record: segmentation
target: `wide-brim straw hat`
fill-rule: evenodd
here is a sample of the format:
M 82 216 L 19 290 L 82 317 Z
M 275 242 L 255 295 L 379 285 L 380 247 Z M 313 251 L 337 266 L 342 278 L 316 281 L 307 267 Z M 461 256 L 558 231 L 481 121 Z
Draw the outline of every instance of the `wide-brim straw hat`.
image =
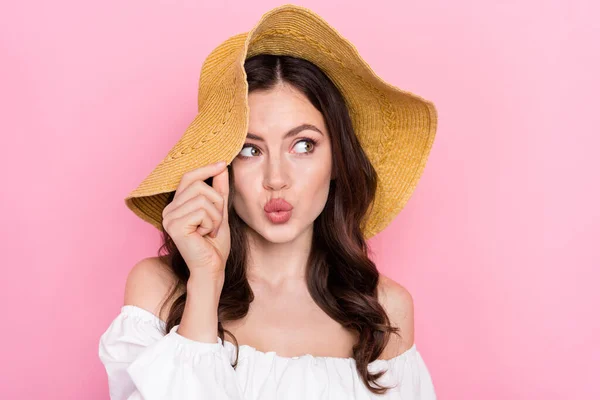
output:
M 383 230 L 403 208 L 412 194 L 422 174 L 434 140 L 437 126 L 437 114 L 434 104 L 417 95 L 400 89 L 382 80 L 360 56 L 355 46 L 313 11 L 301 6 L 286 4 L 266 12 L 251 31 L 230 37 L 208 55 L 201 68 L 198 93 L 198 113 L 180 139 L 157 166 L 125 199 L 126 204 L 138 217 L 162 230 L 162 213 L 171 192 L 175 191 L 184 173 L 193 169 L 222 160 L 230 164 L 242 149 L 248 130 L 249 117 L 248 92 L 244 63 L 246 59 L 258 54 L 287 55 L 308 60 L 317 66 L 332 80 L 345 99 L 357 137 L 378 175 L 378 186 L 370 214 L 363 224 L 363 234 L 367 239 Z

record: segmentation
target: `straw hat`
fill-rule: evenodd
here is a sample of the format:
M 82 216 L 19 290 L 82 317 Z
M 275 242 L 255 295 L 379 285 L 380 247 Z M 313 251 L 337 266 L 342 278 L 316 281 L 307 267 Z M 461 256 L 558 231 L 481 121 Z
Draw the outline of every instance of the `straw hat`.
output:
M 251 31 L 230 37 L 211 52 L 203 63 L 200 75 L 198 97 L 198 113 L 180 139 L 149 175 L 125 199 L 126 206 L 143 220 L 149 222 L 158 229 L 162 229 L 162 213 L 170 193 L 175 191 L 184 173 L 193 169 L 222 160 L 230 164 L 242 149 L 249 124 L 248 89 L 244 67 L 245 59 L 262 53 L 292 56 L 310 61 L 321 69 L 333 82 L 341 92 L 347 104 L 355 132 L 379 178 L 378 187 L 369 216 L 363 227 L 363 233 L 367 239 L 384 229 L 407 203 L 423 171 L 434 140 L 437 124 L 437 113 L 434 104 L 416 95 L 393 86 L 379 78 L 359 54 L 356 48 L 321 17 L 309 9 L 295 5 L 287 4 L 267 11 Z

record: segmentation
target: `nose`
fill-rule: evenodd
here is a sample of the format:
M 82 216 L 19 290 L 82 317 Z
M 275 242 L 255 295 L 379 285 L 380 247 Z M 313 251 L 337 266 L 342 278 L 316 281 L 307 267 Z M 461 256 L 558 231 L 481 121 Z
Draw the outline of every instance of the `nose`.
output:
M 271 158 L 269 162 L 265 163 L 264 180 L 263 184 L 266 189 L 274 191 L 280 190 L 289 187 L 289 178 L 286 167 L 284 164 L 286 162 L 278 158 Z

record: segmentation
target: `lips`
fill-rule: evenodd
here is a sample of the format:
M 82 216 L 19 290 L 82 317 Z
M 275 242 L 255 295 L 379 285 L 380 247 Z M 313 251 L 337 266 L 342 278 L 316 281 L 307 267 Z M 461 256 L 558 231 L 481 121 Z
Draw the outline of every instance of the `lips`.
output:
M 282 198 L 274 198 L 270 200 L 269 200 L 265 206 L 264 207 L 264 211 L 268 213 L 282 211 L 291 211 L 294 207 Z

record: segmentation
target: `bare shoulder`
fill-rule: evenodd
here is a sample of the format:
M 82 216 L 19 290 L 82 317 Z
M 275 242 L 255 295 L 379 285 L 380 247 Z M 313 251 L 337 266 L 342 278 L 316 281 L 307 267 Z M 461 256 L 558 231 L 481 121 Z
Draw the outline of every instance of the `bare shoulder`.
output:
M 161 308 L 166 300 L 170 292 L 176 284 L 177 280 L 166 264 L 161 261 L 158 257 L 149 257 L 141 260 L 134 265 L 130 271 L 127 278 L 124 297 L 124 305 L 133 305 L 149 311 L 164 321 L 166 320 L 170 306 L 164 308 L 161 313 Z
M 407 289 L 392 279 L 380 273 L 380 278 L 378 288 L 378 294 L 380 303 L 386 311 L 391 322 L 392 326 L 399 328 L 399 337 L 395 334 L 390 335 L 390 339 L 384 350 L 380 358 L 383 359 L 390 359 L 403 353 L 413 345 L 414 341 L 414 305 L 412 296 Z

